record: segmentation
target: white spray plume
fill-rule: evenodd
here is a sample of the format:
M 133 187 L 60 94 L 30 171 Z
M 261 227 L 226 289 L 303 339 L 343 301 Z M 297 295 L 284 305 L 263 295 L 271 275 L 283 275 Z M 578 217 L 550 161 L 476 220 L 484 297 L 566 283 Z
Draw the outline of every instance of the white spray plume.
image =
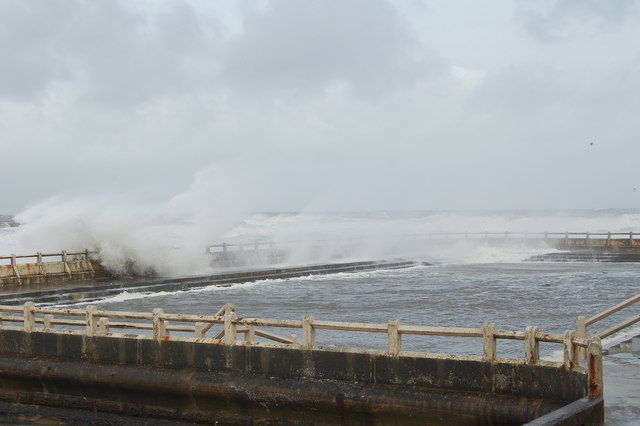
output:
M 118 274 L 143 274 L 151 271 L 164 276 L 204 273 L 210 271 L 209 260 L 204 253 L 208 245 L 221 240 L 223 234 L 245 215 L 240 209 L 241 199 L 224 185 L 225 180 L 220 180 L 215 169 L 211 168 L 198 173 L 195 180 L 188 190 L 163 203 L 142 202 L 130 196 L 95 196 L 68 200 L 57 198 L 52 198 L 28 208 L 14 217 L 20 225 L 11 236 L 11 251 L 19 253 L 74 251 L 88 249 L 98 251 L 101 262 L 111 271 Z

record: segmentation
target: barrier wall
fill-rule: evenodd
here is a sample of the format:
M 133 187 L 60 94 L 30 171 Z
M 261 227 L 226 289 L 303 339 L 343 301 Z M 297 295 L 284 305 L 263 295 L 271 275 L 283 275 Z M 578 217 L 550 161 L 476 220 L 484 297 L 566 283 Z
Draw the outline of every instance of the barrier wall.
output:
M 534 366 L 522 360 L 497 360 L 489 362 L 473 357 L 401 353 L 395 356 L 385 351 L 326 348 L 305 349 L 298 347 L 243 343 L 227 345 L 216 339 L 183 340 L 168 337 L 159 341 L 150 336 L 90 336 L 58 332 L 24 331 L 0 328 L 0 413 L 8 419 L 31 417 L 61 418 L 69 422 L 105 424 L 127 418 L 154 419 L 152 425 L 162 421 L 179 421 L 201 423 L 250 424 L 522 424 L 540 418 L 543 424 L 601 424 L 603 420 L 603 398 L 588 398 L 589 381 L 586 371 L 578 367 L 568 369 L 562 364 L 540 361 Z M 551 423 L 544 421 L 546 415 L 557 419 Z

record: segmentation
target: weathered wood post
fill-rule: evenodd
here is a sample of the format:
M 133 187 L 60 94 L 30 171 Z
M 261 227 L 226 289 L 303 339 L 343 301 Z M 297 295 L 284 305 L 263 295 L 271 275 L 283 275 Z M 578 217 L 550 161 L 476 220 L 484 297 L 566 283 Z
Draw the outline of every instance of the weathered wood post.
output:
M 607 237 L 607 244 L 606 242 L 607 247 L 611 247 L 612 239 L 612 237 L 611 232 L 608 232 Z
M 483 326 L 483 360 L 491 362 L 495 361 L 496 355 L 496 339 L 495 335 L 497 330 L 496 323 L 485 323 Z
M 537 341 L 536 336 L 539 330 L 538 327 L 532 326 L 528 326 L 525 330 L 525 353 L 526 363 L 532 365 L 536 364 L 539 360 L 539 341 Z
M 564 246 L 566 246 L 563 248 L 568 248 L 569 246 L 569 233 L 567 232 L 565 232 L 565 242 Z
M 585 234 L 585 246 L 588 247 L 590 246 L 590 232 L 587 231 Z
M 586 316 L 578 316 L 577 321 L 577 337 L 580 338 L 585 339 L 588 337 L 587 333 Z M 578 354 L 577 355 L 578 360 L 582 360 L 586 359 L 586 349 L 581 347 L 577 349 Z
M 575 348 L 573 340 L 574 340 L 576 336 L 576 332 L 573 330 L 566 330 L 563 336 L 563 347 L 564 361 L 564 365 L 567 370 L 574 369 L 576 357 L 574 352 L 576 348 Z
M 302 322 L 303 334 L 303 347 L 306 349 L 314 349 L 316 342 L 316 336 L 315 329 L 313 325 L 314 316 L 308 315 L 303 318 Z
M 603 397 L 603 363 L 601 342 L 599 338 L 595 337 L 590 340 L 588 347 L 589 358 L 588 389 L 588 395 L 590 399 L 594 399 Z
M 237 316 L 234 311 L 226 311 L 224 315 L 224 335 L 223 340 L 226 345 L 233 345 L 236 343 L 237 329 L 237 323 L 236 325 Z
M 163 309 L 159 308 L 155 308 L 152 313 L 152 319 L 153 323 L 152 326 L 153 332 L 153 336 L 156 341 L 160 341 L 167 336 L 166 323 L 161 317 L 164 313 Z
M 35 302 L 29 301 L 24 303 L 24 312 L 23 316 L 24 320 L 24 332 L 31 332 L 35 330 L 35 315 L 33 311 L 35 307 Z
M 401 335 L 399 331 L 400 325 L 400 319 L 388 319 L 388 349 L 390 354 L 394 356 L 398 356 L 402 349 L 402 339 Z
M 97 310 L 97 306 L 91 305 L 86 307 L 86 336 L 92 336 L 96 335 L 97 327 L 97 318 L 95 314 Z

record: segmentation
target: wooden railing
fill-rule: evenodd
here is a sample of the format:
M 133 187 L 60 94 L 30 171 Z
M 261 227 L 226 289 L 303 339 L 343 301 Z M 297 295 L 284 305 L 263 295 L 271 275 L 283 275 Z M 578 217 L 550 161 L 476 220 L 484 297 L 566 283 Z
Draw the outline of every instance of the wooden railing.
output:
M 588 327 L 622 310 L 640 301 L 640 293 L 588 318 L 584 316 L 579 316 L 577 320 L 577 333 L 580 338 L 589 338 Z M 640 321 L 640 314 L 637 314 L 601 332 L 595 334 L 592 336 L 603 339 Z M 585 355 L 584 351 L 580 351 L 580 358 L 584 359 Z
M 76 334 L 93 336 L 131 337 L 131 331 L 137 332 L 136 337 L 140 336 L 158 341 L 171 340 L 194 341 L 205 343 L 259 345 L 281 344 L 289 347 L 309 350 L 317 347 L 316 330 L 329 330 L 386 334 L 388 342 L 386 352 L 392 356 L 404 355 L 409 356 L 421 352 L 403 352 L 402 346 L 403 336 L 411 335 L 464 337 L 483 338 L 483 361 L 494 362 L 497 358 L 497 339 L 524 341 L 525 363 L 534 365 L 540 362 L 539 348 L 540 342 L 563 344 L 565 368 L 572 369 L 579 366 L 578 349 L 585 349 L 590 355 L 590 380 L 594 385 L 594 391 L 589 394 L 596 398 L 602 390 L 602 355 L 600 339 L 595 337 L 589 339 L 578 337 L 575 331 L 567 331 L 561 335 L 542 333 L 535 327 L 528 327 L 523 331 L 498 330 L 494 323 L 486 323 L 480 328 L 442 327 L 404 325 L 397 319 L 389 319 L 386 324 L 362 323 L 318 320 L 311 316 L 306 316 L 301 320 L 287 320 L 238 317 L 234 304 L 227 304 L 214 315 L 169 314 L 160 309 L 155 309 L 151 312 L 129 312 L 102 310 L 90 305 L 84 309 L 73 309 L 39 306 L 27 301 L 23 306 L 0 305 L 0 329 L 14 329 L 18 330 Z M 295 334 L 285 337 L 257 328 L 301 329 L 301 341 Z M 171 336 L 171 332 L 187 333 L 187 336 Z M 244 334 L 244 342 L 238 340 L 238 334 Z M 257 341 L 257 336 L 266 339 L 267 343 Z M 219 330 L 211 330 L 218 325 Z

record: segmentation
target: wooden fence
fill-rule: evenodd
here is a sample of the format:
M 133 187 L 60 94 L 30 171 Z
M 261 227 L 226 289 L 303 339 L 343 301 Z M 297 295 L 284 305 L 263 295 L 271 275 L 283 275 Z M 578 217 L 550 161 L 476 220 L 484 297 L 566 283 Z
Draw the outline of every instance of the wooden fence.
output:
M 523 331 L 499 330 L 494 323 L 486 323 L 480 328 L 442 327 L 404 325 L 397 319 L 389 319 L 386 324 L 363 323 L 318 320 L 311 316 L 306 316 L 301 320 L 286 320 L 237 317 L 234 304 L 226 304 L 214 315 L 169 314 L 160 309 L 155 309 L 151 312 L 131 312 L 100 310 L 91 305 L 83 309 L 73 309 L 37 306 L 32 302 L 27 302 L 22 306 L 0 305 L 0 328 L 23 330 L 29 332 L 65 333 L 98 336 L 149 338 L 158 341 L 177 340 L 230 345 L 278 345 L 307 350 L 316 349 L 316 330 L 331 330 L 351 332 L 384 333 L 388 338 L 387 353 L 391 356 L 410 356 L 421 352 L 403 352 L 402 347 L 403 336 L 411 335 L 465 337 L 482 338 L 483 346 L 482 361 L 493 362 L 497 359 L 497 340 L 503 339 L 524 341 L 525 364 L 535 365 L 540 362 L 539 345 L 543 342 L 564 345 L 564 366 L 568 369 L 579 368 L 579 349 L 585 349 L 589 354 L 589 394 L 593 399 L 602 395 L 602 352 L 599 337 L 580 338 L 575 331 L 566 331 L 563 335 L 542 333 L 535 327 L 528 327 Z M 295 334 L 285 337 L 257 327 L 301 330 L 301 340 Z M 172 336 L 171 332 L 179 332 L 188 336 Z M 244 341 L 238 340 L 238 335 L 244 335 Z M 257 341 L 258 336 L 267 341 Z

